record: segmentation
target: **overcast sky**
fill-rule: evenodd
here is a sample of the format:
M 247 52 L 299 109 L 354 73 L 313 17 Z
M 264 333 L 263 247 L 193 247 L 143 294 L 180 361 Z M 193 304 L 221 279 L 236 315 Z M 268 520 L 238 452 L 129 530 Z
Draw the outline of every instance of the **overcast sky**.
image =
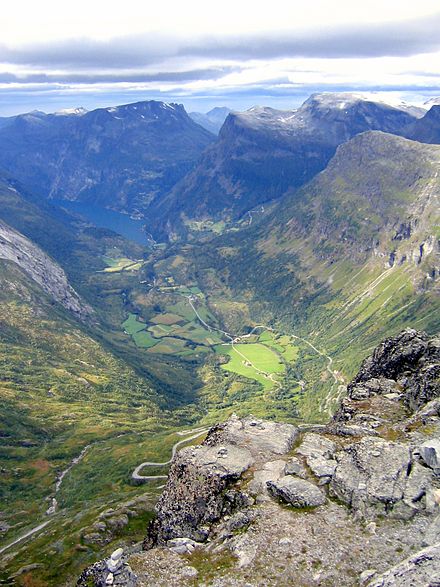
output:
M 89 108 L 153 98 L 184 103 L 188 110 L 205 111 L 218 104 L 242 110 L 256 104 L 285 108 L 294 107 L 314 91 L 375 91 L 394 100 L 401 98 L 419 103 L 440 95 L 440 1 L 347 0 L 252 0 L 162 0 L 74 0 L 13 0 L 2 3 L 0 27 L 0 116 L 37 109 L 49 111 L 78 106 Z

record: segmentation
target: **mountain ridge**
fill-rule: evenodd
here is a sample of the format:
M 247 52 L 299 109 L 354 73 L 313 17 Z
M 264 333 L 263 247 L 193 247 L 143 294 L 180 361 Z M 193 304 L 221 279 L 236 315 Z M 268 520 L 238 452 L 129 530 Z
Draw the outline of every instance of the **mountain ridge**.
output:
M 173 234 L 173 223 L 183 229 L 189 219 L 236 220 L 258 206 L 279 198 L 289 189 L 298 188 L 324 169 L 339 144 L 366 130 L 380 130 L 398 134 L 416 118 L 405 111 L 381 103 L 364 100 L 345 94 L 329 95 L 315 93 L 298 110 L 282 111 L 266 107 L 255 107 L 243 113 L 230 113 L 220 131 L 218 141 L 207 149 L 194 169 L 174 187 L 172 192 L 153 209 L 160 224 L 160 228 Z
M 41 198 L 91 199 L 98 204 L 130 211 L 146 209 L 151 200 L 162 196 L 190 169 L 204 148 L 214 140 L 214 136 L 191 120 L 182 105 L 150 101 L 88 111 L 80 115 L 31 113 L 4 119 L 0 128 L 0 166 Z

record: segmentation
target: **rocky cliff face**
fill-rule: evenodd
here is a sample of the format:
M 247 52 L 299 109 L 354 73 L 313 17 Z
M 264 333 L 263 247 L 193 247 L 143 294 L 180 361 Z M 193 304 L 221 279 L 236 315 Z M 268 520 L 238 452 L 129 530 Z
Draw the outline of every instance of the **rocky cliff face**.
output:
M 150 527 L 143 547 L 148 550 L 125 557 L 120 583 L 117 573 L 112 574 L 112 584 L 123 585 L 128 569 L 134 585 L 286 586 L 290 585 L 394 587 L 432 587 L 440 583 L 440 339 L 409 329 L 394 338 L 384 341 L 363 364 L 336 416 L 327 426 L 301 427 L 233 416 L 227 422 L 212 429 L 201 446 L 182 450 L 174 460 L 164 492 L 156 507 L 157 517 Z M 77 585 L 104 585 L 109 572 L 108 564 L 99 570 L 87 570 Z
M 405 131 L 405 136 L 414 140 L 425 143 L 438 144 L 440 143 L 440 104 L 435 104 L 430 109 L 425 115 L 425 116 L 413 122 Z
M 336 147 L 359 133 L 369 130 L 378 130 L 398 134 L 415 119 L 408 112 L 350 94 L 314 94 L 297 110 L 284 111 L 266 107 L 255 107 L 245 112 L 229 114 L 220 132 L 218 141 L 205 152 L 197 165 L 158 206 L 156 213 L 164 226 L 171 221 L 171 225 L 185 218 L 206 218 L 235 220 L 253 208 L 279 197 L 288 190 L 303 185 L 324 168 L 335 153 Z
M 105 206 L 131 211 L 145 209 L 151 201 L 169 191 L 191 168 L 206 146 L 215 140 L 213 135 L 190 119 L 182 105 L 151 101 L 147 101 L 110 108 L 102 108 L 85 113 L 49 115 L 39 112 L 30 113 L 6 119 L 0 127 L 0 165 L 35 194 L 43 197 L 88 201 Z
M 63 269 L 40 248 L 24 236 L 0 220 L 0 258 L 15 263 L 43 289 L 50 297 L 82 320 L 89 318 L 92 313 L 92 308 L 82 301 L 77 293 L 71 286 Z

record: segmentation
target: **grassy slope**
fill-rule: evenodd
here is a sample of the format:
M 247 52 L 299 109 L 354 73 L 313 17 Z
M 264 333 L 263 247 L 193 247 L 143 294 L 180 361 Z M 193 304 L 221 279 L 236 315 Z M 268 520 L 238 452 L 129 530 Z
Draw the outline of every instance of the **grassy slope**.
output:
M 76 575 L 82 562 L 99 556 L 92 547 L 84 547 L 84 555 L 74 551 L 73 534 L 81 529 L 74 517 L 80 513 L 90 520 L 107 504 L 145 490 L 129 486 L 130 473 L 149 451 L 153 460 L 168 456 L 173 441 L 172 431 L 183 423 L 190 424 L 197 413 L 191 405 L 195 380 L 190 366 L 159 356 L 152 359 L 139 350 L 122 331 L 121 324 L 126 317 L 124 293 L 138 288 L 139 277 L 127 271 L 111 274 L 100 272 L 106 265 L 104 257 L 108 251 L 121 250 L 121 256 L 138 259 L 144 254 L 139 247 L 106 230 L 89 228 L 17 191 L 5 180 L 0 180 L 1 217 L 48 251 L 65 269 L 73 285 L 95 309 L 95 324 L 78 324 L 51 300 L 14 264 L 0 260 L 0 467 L 2 471 L 0 494 L 2 520 L 12 527 L 0 542 L 5 545 L 29 528 L 44 520 L 57 476 L 87 444 L 96 442 L 84 459 L 66 479 L 58 496 L 61 510 L 40 539 L 24 542 L 19 555 L 10 558 L 17 548 L 4 555 L 6 570 L 0 569 L 1 578 L 5 578 L 24 564 L 43 561 L 45 567 L 32 573 L 37 584 L 41 576 L 42 584 L 59 585 L 67 570 L 66 560 L 71 559 Z M 106 450 L 105 459 L 94 461 L 92 476 L 89 463 L 100 446 Z M 47 557 L 51 560 L 52 579 L 48 577 Z M 62 553 L 52 545 L 58 541 L 63 544 Z M 161 442 L 156 441 L 166 428 L 168 432 Z M 123 453 L 114 449 L 123 441 Z M 34 579 L 26 576 L 29 586 Z
M 200 249 L 194 247 L 192 254 L 202 287 L 209 290 L 208 302 L 219 307 L 229 299 L 230 306 L 242 304 L 248 309 L 235 320 L 236 325 L 262 322 L 304 338 L 315 346 L 323 355 L 317 353 L 303 341 L 297 341 L 300 347 L 295 369 L 296 378 L 305 381 L 304 393 L 284 393 L 294 401 L 284 405 L 287 410 L 295 404 L 304 418 L 325 421 L 340 394 L 339 385 L 353 375 L 361 361 L 380 340 L 410 325 L 434 333 L 440 329 L 440 303 L 438 281 L 426 276 L 435 275 L 438 266 L 439 180 L 436 174 L 440 157 L 440 147 L 420 144 L 377 132 L 361 135 L 340 148 L 328 168 L 300 192 L 292 194 L 258 224 L 237 235 L 226 234 Z M 328 369 L 328 360 L 324 355 L 331 355 L 337 382 Z M 402 225 L 411 225 L 411 235 L 401 237 Z M 420 260 L 417 255 L 422 243 L 426 254 Z M 266 404 L 268 413 L 274 413 L 270 404 Z M 391 252 L 396 260 L 390 264 Z

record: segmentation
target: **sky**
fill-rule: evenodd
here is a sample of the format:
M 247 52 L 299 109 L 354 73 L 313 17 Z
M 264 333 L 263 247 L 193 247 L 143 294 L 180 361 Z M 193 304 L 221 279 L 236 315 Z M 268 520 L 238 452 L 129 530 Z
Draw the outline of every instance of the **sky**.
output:
M 371 91 L 387 101 L 404 100 L 420 104 L 440 95 L 440 4 L 438 0 L 362 0 L 269 0 L 216 0 L 105 0 L 16 0 L 2 3 L 0 27 L 0 117 L 36 109 L 50 112 L 73 107 L 93 108 L 150 99 L 183 103 L 188 110 L 205 112 L 216 105 L 242 110 L 257 104 L 281 108 L 294 108 L 315 91 Z

